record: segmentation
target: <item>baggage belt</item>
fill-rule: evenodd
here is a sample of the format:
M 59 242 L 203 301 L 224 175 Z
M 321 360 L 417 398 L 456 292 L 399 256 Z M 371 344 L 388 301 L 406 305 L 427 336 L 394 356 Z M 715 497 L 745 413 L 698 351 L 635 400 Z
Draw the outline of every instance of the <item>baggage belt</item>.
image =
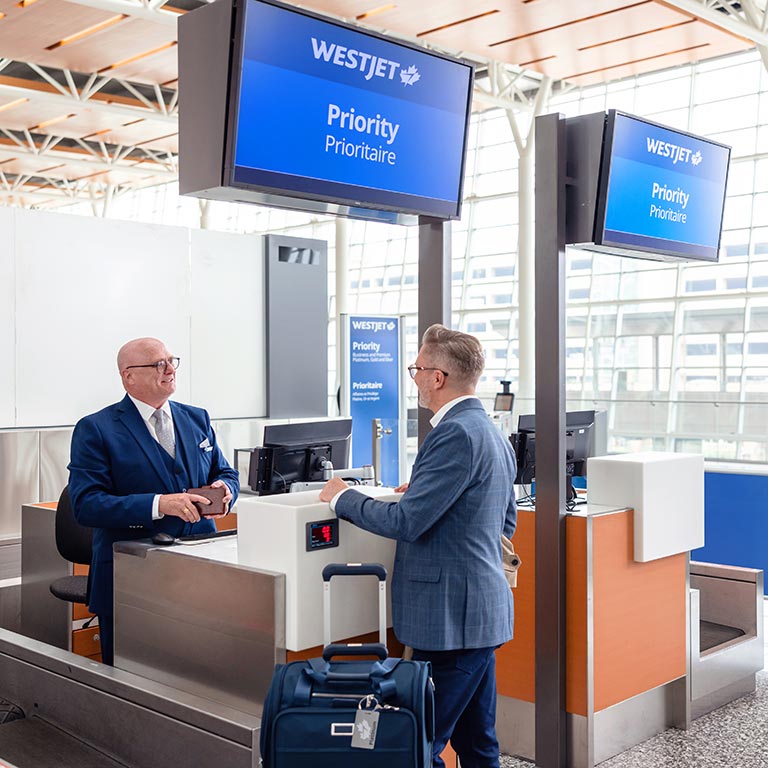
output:
M 432 743 L 434 739 L 434 693 L 430 663 L 389 658 L 386 646 L 386 569 L 381 564 L 331 564 L 323 570 L 324 592 L 324 634 L 326 642 L 322 657 L 276 666 L 262 715 L 261 758 L 264 768 L 426 768 L 432 765 Z M 330 580 L 339 575 L 375 575 L 379 580 L 379 644 L 330 644 Z M 376 656 L 377 660 L 333 661 L 340 656 Z

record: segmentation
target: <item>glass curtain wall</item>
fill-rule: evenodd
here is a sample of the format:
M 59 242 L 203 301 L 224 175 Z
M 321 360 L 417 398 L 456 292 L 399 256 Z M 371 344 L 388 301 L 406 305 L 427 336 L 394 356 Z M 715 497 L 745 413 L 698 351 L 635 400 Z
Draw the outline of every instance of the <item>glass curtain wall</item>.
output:
M 609 413 L 609 451 L 653 449 L 701 452 L 708 458 L 737 461 L 768 461 L 768 254 L 768 76 L 756 51 L 742 54 L 595 87 L 571 90 L 552 99 L 548 107 L 569 116 L 616 108 L 721 141 L 733 147 L 720 263 L 671 265 L 570 250 L 567 255 L 567 392 L 569 408 L 606 408 Z M 513 392 L 518 382 L 517 154 L 506 115 L 497 109 L 472 117 L 462 220 L 453 224 L 452 325 L 480 337 L 488 359 L 479 391 L 490 409 L 501 379 L 511 380 Z M 408 362 L 417 356 L 417 229 L 349 221 L 349 312 L 360 314 L 405 314 Z M 330 260 L 330 317 L 335 313 L 334 219 L 271 209 L 213 202 L 207 206 L 209 228 L 243 232 L 276 232 L 328 240 Z M 179 197 L 174 184 L 115 199 L 110 216 L 150 222 L 200 226 L 199 201 Z M 335 322 L 328 326 L 330 378 L 329 393 L 336 393 Z M 71 212 L 91 214 L 89 206 L 73 206 Z M 330 396 L 329 413 L 336 413 L 335 396 Z M 416 408 L 414 387 L 408 405 Z

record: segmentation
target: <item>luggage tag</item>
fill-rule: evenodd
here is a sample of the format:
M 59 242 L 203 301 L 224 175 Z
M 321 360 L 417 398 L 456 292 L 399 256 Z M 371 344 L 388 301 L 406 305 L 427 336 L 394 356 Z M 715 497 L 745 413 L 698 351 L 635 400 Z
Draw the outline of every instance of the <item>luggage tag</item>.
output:
M 374 749 L 376 738 L 379 719 L 380 715 L 379 711 L 358 709 L 354 721 L 354 729 L 350 746 L 353 748 L 368 749 Z

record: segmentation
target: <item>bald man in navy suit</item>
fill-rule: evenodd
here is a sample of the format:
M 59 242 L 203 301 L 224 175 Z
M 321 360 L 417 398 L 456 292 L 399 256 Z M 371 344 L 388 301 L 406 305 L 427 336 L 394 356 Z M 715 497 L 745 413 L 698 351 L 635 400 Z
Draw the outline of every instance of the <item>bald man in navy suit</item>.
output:
M 82 419 L 76 424 L 71 445 L 69 491 L 75 516 L 82 525 L 93 528 L 93 553 L 89 577 L 88 602 L 90 610 L 99 617 L 102 659 L 106 664 L 113 664 L 113 544 L 118 541 L 148 538 L 158 531 L 176 536 L 216 531 L 213 516 L 200 515 L 194 503 L 211 504 L 204 496 L 188 493 L 187 489 L 209 485 L 225 487 L 225 515 L 239 492 L 239 476 L 228 463 L 217 444 L 208 413 L 200 408 L 169 401 L 176 389 L 176 372 L 179 362 L 159 339 L 141 338 L 127 342 L 119 351 L 117 361 L 126 396 L 120 401 Z
M 435 686 L 435 735 L 432 766 L 445 768 L 440 755 L 449 739 L 464 768 L 499 768 L 499 748 L 495 727 L 496 703 L 495 649 L 513 637 L 513 599 L 503 571 L 500 536 L 513 536 L 517 517 L 513 485 L 517 467 L 510 443 L 492 423 L 474 391 L 485 364 L 481 345 L 475 337 L 434 324 L 425 332 L 419 354 L 409 370 L 419 391 L 419 405 L 433 411 L 432 428 L 417 454 L 409 484 L 398 502 L 381 502 L 349 488 L 337 477 L 328 482 L 320 494 L 321 500 L 330 502 L 337 516 L 371 532 L 398 540 L 392 578 L 393 630 L 400 641 L 414 649 L 413 659 L 431 661 Z

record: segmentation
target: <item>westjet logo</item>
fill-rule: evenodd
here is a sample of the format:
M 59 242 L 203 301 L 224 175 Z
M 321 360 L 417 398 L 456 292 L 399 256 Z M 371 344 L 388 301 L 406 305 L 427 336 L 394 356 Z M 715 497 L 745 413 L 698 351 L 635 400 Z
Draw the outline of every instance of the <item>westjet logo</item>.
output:
M 699 150 L 693 151 L 689 148 L 655 139 L 647 136 L 647 152 L 671 159 L 674 166 L 679 162 L 689 163 L 697 167 L 702 161 L 703 157 Z
M 392 321 L 377 321 L 355 320 L 350 321 L 354 330 L 364 330 L 376 332 L 385 330 L 392 331 L 395 327 L 395 323 Z
M 404 68 L 399 62 L 391 60 L 351 48 L 332 43 L 312 37 L 313 56 L 316 60 L 353 70 L 358 70 L 367 82 L 374 77 L 391 80 L 395 80 L 395 76 L 399 71 L 400 81 L 404 86 L 411 86 L 420 80 L 420 74 L 414 65 Z

